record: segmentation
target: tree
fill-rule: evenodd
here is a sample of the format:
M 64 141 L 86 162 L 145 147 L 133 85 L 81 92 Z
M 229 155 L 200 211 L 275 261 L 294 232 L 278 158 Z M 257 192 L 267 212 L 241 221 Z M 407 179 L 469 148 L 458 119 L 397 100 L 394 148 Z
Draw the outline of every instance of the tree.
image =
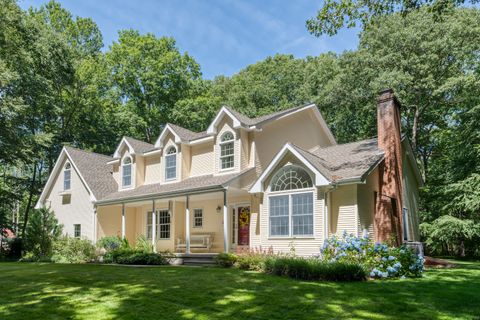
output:
M 314 18 L 307 20 L 306 24 L 308 31 L 318 37 L 324 34 L 332 36 L 336 34 L 341 28 L 346 27 L 350 28 L 359 25 L 365 30 L 373 24 L 379 24 L 378 18 L 382 18 L 391 14 L 400 12 L 404 16 L 419 9 L 426 8 L 429 12 L 433 13 L 436 20 L 441 20 L 443 15 L 450 12 L 454 8 L 468 3 L 475 4 L 479 2 L 478 0 L 418 0 L 416 1 L 404 0 L 326 0 Z
M 159 135 L 161 125 L 172 120 L 171 115 L 175 105 L 179 100 L 189 97 L 193 82 L 201 77 L 199 66 L 189 54 L 181 54 L 176 46 L 175 39 L 166 37 L 158 38 L 151 34 L 140 35 L 138 31 L 130 30 L 119 31 L 119 42 L 114 42 L 107 53 L 107 60 L 112 77 L 112 84 L 123 103 L 124 108 L 136 116 L 136 137 L 151 142 Z
M 53 211 L 48 208 L 41 208 L 33 212 L 30 223 L 28 225 L 25 241 L 27 251 L 32 253 L 33 257 L 38 258 L 36 259 L 50 258 L 52 254 L 53 243 L 62 235 L 62 225 L 59 225 Z

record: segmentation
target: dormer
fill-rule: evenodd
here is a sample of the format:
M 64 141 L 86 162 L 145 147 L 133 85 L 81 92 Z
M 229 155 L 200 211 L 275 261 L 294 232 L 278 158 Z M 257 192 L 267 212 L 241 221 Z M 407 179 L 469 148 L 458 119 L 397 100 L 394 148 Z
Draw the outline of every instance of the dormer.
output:
M 145 180 L 145 168 L 146 154 L 154 150 L 154 146 L 148 143 L 128 137 L 123 137 L 115 150 L 112 161 L 107 162 L 112 165 L 112 173 L 118 185 L 119 191 L 128 190 L 138 187 L 144 184 Z

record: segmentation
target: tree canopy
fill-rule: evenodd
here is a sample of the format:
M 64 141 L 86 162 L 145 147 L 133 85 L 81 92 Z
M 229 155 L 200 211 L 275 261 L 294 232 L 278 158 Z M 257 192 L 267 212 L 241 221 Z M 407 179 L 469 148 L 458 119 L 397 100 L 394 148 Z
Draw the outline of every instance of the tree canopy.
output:
M 359 21 L 364 24 L 358 48 L 341 54 L 325 53 L 303 59 L 280 53 L 248 66 L 231 77 L 219 75 L 213 80 L 203 80 L 200 67 L 193 57 L 181 50 L 173 38 L 144 34 L 134 30 L 121 30 L 117 40 L 104 49 L 101 31 L 92 19 L 74 16 L 57 2 L 52 1 L 36 9 L 22 11 L 14 0 L 0 0 L 0 129 L 0 229 L 21 227 L 25 233 L 30 213 L 63 145 L 67 144 L 96 152 L 111 154 L 124 134 L 152 143 L 164 124 L 172 122 L 195 131 L 205 130 L 219 108 L 227 104 L 251 118 L 310 102 L 316 102 L 339 143 L 376 136 L 376 98 L 379 90 L 393 87 L 402 105 L 403 130 L 411 141 L 426 182 L 421 198 L 422 219 L 427 239 L 437 239 L 439 234 L 430 230 L 460 226 L 467 229 L 480 223 L 480 126 L 480 11 L 475 8 L 458 8 L 463 2 L 422 1 L 413 3 L 400 1 L 327 1 L 316 19 L 309 21 L 309 30 L 317 35 L 325 33 L 333 34 L 344 25 Z M 460 241 L 471 234 L 466 231 L 451 241 Z M 465 238 L 463 244 L 475 243 Z M 465 247 L 467 253 L 476 251 Z

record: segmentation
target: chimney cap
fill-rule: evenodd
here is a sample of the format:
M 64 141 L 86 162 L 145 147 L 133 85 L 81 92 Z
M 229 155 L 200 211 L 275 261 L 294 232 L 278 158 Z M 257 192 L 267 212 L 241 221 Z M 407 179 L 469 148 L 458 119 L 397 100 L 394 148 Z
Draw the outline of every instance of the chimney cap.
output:
M 396 103 L 400 108 L 400 104 L 397 98 L 394 93 L 393 89 L 389 88 L 382 90 L 378 93 L 379 95 L 377 99 L 377 102 L 380 103 L 392 100 L 396 102 Z

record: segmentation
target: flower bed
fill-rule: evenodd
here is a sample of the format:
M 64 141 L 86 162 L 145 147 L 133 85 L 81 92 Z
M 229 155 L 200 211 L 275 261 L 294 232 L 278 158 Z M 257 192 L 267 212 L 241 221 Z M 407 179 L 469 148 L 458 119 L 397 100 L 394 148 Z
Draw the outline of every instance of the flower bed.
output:
M 231 253 L 218 255 L 216 259 L 217 264 L 223 267 L 235 267 L 245 270 L 252 270 L 304 280 L 356 281 L 364 280 L 368 277 L 375 279 L 380 279 L 406 277 L 418 277 L 422 275 L 424 262 L 423 257 L 414 253 L 411 249 L 404 246 L 397 248 L 381 243 L 371 243 L 367 237 L 356 237 L 345 233 L 341 238 L 334 236 L 325 241 L 324 245 L 319 255 L 315 257 L 300 257 L 293 254 L 274 254 L 271 250 L 267 252 L 257 251 L 243 252 L 237 255 Z

